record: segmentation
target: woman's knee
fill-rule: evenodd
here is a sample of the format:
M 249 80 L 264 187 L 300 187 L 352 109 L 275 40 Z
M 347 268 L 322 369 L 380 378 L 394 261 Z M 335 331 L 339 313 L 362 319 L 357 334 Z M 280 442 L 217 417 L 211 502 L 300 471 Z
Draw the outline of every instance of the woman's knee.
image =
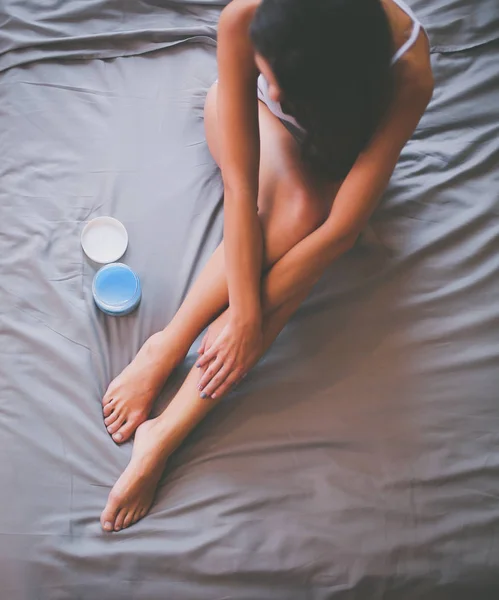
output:
M 323 224 L 327 216 L 325 203 L 321 197 L 316 193 L 303 187 L 297 187 L 289 197 L 289 204 L 290 226 L 296 233 L 297 237 L 303 238 L 310 234 Z
M 260 214 L 265 238 L 265 262 L 267 267 L 275 263 L 301 241 L 315 230 L 324 222 L 326 215 L 318 198 L 306 190 L 298 187 L 288 188 L 286 192 L 281 187 L 278 198 L 270 211 Z

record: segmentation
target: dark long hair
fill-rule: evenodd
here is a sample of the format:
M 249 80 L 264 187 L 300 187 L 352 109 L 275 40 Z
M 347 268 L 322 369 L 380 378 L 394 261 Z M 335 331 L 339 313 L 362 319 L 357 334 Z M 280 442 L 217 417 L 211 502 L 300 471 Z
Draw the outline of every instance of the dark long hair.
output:
M 391 60 L 394 50 L 389 22 L 380 0 L 262 0 L 251 24 L 250 33 L 256 51 L 268 61 L 284 96 L 283 108 L 296 119 L 306 132 L 303 148 L 304 156 L 318 172 L 335 180 L 343 179 L 369 141 L 388 107 L 393 91 Z

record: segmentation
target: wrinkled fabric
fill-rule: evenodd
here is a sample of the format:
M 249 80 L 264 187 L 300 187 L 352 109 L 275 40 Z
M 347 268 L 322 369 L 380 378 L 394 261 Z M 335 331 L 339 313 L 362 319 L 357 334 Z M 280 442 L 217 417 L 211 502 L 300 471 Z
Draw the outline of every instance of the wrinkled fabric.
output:
M 128 462 L 132 443 L 117 447 L 104 430 L 100 400 L 110 380 L 128 364 L 147 337 L 167 324 L 222 235 L 222 182 L 204 138 L 203 108 L 206 92 L 216 77 L 215 34 L 221 2 L 24 1 L 4 0 L 0 5 L 0 508 L 0 600 L 225 600 L 467 600 L 499 597 L 499 449 L 499 174 L 499 31 L 497 2 L 415 0 L 411 4 L 431 34 L 436 89 L 432 103 L 403 154 L 371 227 L 371 235 L 329 269 L 312 294 L 245 382 L 213 411 L 170 460 L 149 516 L 128 530 L 112 535 L 102 533 L 98 518 L 112 486 Z M 126 225 L 131 243 L 123 259 L 142 277 L 143 301 L 136 314 L 116 319 L 99 313 L 92 301 L 91 282 L 96 269 L 83 256 L 78 238 L 86 221 L 98 215 L 114 215 Z M 195 347 L 167 384 L 154 411 L 166 406 L 192 363 Z

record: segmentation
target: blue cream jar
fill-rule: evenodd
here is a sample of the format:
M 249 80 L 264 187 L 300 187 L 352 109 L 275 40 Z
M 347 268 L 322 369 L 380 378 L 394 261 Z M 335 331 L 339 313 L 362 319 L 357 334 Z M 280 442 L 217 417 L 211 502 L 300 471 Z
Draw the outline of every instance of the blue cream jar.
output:
M 141 300 L 141 287 L 139 278 L 135 272 L 125 264 L 119 263 L 114 263 L 103 266 L 93 278 L 92 291 L 95 303 L 100 310 L 105 313 L 112 316 L 121 316 L 129 314 L 137 308 Z

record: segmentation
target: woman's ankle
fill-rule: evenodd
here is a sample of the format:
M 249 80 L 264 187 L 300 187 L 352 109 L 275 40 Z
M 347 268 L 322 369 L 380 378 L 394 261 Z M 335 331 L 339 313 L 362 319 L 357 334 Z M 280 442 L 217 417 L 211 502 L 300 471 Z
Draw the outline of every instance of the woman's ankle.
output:
M 185 327 L 182 327 L 173 321 L 161 332 L 161 339 L 160 344 L 169 347 L 175 362 L 175 366 L 178 366 L 186 357 L 193 343 L 199 334 L 192 331 L 185 331 Z
M 144 351 L 144 358 L 158 366 L 158 368 L 163 368 L 170 371 L 178 365 L 184 358 L 174 339 L 168 333 L 167 328 L 151 336 L 145 343 L 142 350 Z
M 173 369 L 182 361 L 183 357 L 177 353 L 172 341 L 166 336 L 164 330 L 153 335 L 145 342 L 134 360 L 129 367 L 136 370 L 139 369 L 144 377 L 148 379 L 150 385 L 155 388 L 160 389 L 170 375 Z
M 188 339 L 183 339 L 181 335 L 169 325 L 163 330 L 154 334 L 145 342 L 135 360 L 135 368 L 139 367 L 149 374 L 153 381 L 153 385 L 158 387 L 162 386 L 174 368 L 175 368 L 184 360 L 191 345 L 192 341 Z

